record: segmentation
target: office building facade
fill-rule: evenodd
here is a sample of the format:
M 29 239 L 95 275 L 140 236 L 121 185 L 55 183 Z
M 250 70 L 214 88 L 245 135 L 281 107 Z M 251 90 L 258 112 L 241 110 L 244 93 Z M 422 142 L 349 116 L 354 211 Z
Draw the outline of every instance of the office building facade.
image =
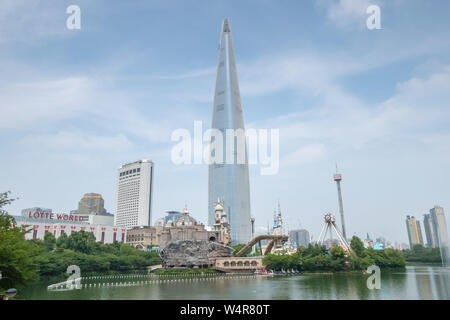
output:
M 115 225 L 129 229 L 138 226 L 151 226 L 151 216 L 153 185 L 153 177 L 154 165 L 151 160 L 144 159 L 122 165 L 118 170 L 117 175 L 116 207 L 115 218 Z

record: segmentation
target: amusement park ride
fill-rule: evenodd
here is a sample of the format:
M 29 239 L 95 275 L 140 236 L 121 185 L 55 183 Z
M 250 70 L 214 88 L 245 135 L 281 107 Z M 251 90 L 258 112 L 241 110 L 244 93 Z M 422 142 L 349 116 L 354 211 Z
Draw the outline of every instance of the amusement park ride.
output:
M 332 233 L 333 229 L 336 234 L 339 241 L 339 245 L 347 252 L 351 252 L 351 250 L 350 246 L 344 237 L 336 226 L 335 222 L 335 218 L 331 213 L 327 213 L 324 217 L 324 225 L 318 239 L 318 243 L 322 245 L 324 244 L 326 236 L 329 230 L 330 240 L 330 247 L 334 246 L 333 245 L 333 237 Z

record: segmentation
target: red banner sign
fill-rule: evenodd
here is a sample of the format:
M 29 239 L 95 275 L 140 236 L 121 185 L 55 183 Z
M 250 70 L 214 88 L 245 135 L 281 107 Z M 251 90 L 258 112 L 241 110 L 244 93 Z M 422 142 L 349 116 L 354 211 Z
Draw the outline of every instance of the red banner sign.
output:
M 83 217 L 82 216 L 66 214 L 50 213 L 38 212 L 34 212 L 34 213 L 30 211 L 28 217 L 28 218 L 35 219 L 45 219 L 52 220 L 73 221 L 80 221 L 80 222 L 84 221 Z

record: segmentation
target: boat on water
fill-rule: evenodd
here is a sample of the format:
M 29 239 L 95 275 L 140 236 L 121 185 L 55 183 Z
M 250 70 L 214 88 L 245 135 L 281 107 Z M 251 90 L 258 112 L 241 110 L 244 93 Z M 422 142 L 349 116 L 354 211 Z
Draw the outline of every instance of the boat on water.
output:
M 274 274 L 273 270 L 269 270 L 269 271 L 264 269 L 262 270 L 256 270 L 255 273 L 256 275 L 265 276 L 273 276 Z

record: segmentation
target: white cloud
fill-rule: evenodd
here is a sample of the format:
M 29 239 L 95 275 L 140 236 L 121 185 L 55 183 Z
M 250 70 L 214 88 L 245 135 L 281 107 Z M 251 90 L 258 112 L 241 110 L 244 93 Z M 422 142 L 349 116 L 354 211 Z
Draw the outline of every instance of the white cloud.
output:
M 59 36 L 68 36 L 73 35 L 66 29 L 65 22 L 68 16 L 65 12 L 65 8 L 63 3 L 57 4 L 53 2 L 47 2 L 36 0 L 2 0 L 0 7 L 0 45 L 10 41 L 21 42 L 33 43 L 38 42 L 45 38 Z
M 325 99 L 325 105 L 313 111 L 302 112 L 268 121 L 273 125 L 282 128 L 281 132 L 282 142 L 288 145 L 318 143 L 324 143 L 326 148 L 351 149 L 357 150 L 372 142 L 381 142 L 385 145 L 398 141 L 408 141 L 412 143 L 423 141 L 432 141 L 436 143 L 447 144 L 444 138 L 449 134 L 450 110 L 448 103 L 450 99 L 450 68 L 446 67 L 440 72 L 433 74 L 426 78 L 413 78 L 398 85 L 396 93 L 390 98 L 378 105 L 373 106 L 358 102 L 346 104 L 352 99 L 347 99 L 346 94 L 342 94 L 343 100 L 336 94 L 332 92 L 329 96 L 336 100 Z M 302 147 L 292 155 L 293 160 L 304 156 L 308 160 L 308 155 L 302 155 Z M 315 151 L 320 155 L 318 147 Z M 426 137 L 431 134 L 430 138 Z
M 308 145 L 300 148 L 284 157 L 281 161 L 281 164 L 290 165 L 300 165 L 313 162 L 318 160 L 324 157 L 327 152 L 325 146 L 321 144 L 311 144 L 313 145 Z
M 110 79 L 94 78 L 90 76 L 59 77 L 46 76 L 37 76 L 33 81 L 25 82 L 19 80 L 11 82 L 4 81 L 0 87 L 1 114 L 0 121 L 0 131 L 26 131 L 32 128 L 50 128 L 54 125 L 54 130 L 60 130 L 62 121 L 71 120 L 71 126 L 81 127 L 94 122 L 93 129 L 108 130 L 113 127 L 116 132 L 122 132 L 143 138 L 150 142 L 163 142 L 169 140 L 171 123 L 175 116 L 168 119 L 161 115 L 157 118 L 145 116 L 137 109 L 134 96 L 127 92 L 112 89 L 114 82 Z M 171 110 L 161 106 L 161 110 Z
M 49 80 L 30 82 L 19 82 L 6 84 L 0 88 L 0 96 L 2 117 L 0 117 L 0 129 L 5 130 L 21 127 L 23 128 L 65 119 L 69 117 L 80 116 L 90 108 L 90 103 L 93 99 L 93 95 L 95 88 L 95 83 L 91 80 L 85 77 L 71 77 L 54 80 Z

